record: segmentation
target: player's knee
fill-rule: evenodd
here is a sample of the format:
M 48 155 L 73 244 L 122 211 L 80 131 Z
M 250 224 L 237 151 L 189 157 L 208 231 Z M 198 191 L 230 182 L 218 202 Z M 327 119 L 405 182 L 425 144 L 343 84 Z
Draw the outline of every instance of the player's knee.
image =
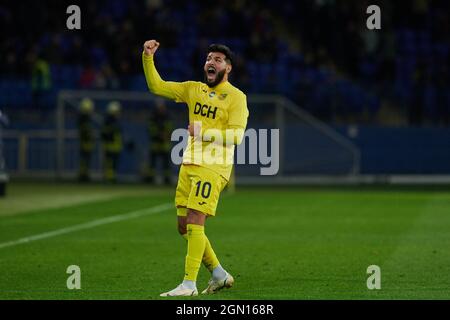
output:
M 190 224 L 203 225 L 205 224 L 206 216 L 207 218 L 206 214 L 203 213 L 192 209 L 188 209 L 187 211 L 187 215 L 186 224 Z
M 180 235 L 183 235 L 187 233 L 187 227 L 186 229 L 187 224 L 186 222 L 187 220 L 185 216 L 179 216 L 178 218 L 178 222 L 177 227 L 178 225 L 178 233 L 179 231 Z

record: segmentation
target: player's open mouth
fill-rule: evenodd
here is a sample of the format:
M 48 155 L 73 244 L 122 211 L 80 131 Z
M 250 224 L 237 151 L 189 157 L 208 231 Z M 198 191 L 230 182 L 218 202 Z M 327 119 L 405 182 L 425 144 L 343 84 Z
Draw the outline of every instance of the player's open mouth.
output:
M 216 72 L 215 68 L 211 67 L 208 67 L 207 71 L 208 75 L 215 75 L 216 73 Z

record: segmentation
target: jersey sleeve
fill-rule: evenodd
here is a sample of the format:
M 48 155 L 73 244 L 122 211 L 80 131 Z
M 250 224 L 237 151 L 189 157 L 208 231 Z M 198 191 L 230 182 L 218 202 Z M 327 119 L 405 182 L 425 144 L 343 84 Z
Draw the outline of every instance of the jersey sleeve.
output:
M 183 102 L 188 103 L 190 87 L 196 82 L 191 81 L 181 82 L 163 81 L 155 67 L 153 55 L 148 56 L 143 53 L 142 54 L 143 67 L 147 85 L 150 91 L 156 95 L 164 97 L 173 100 L 177 102 Z
M 245 129 L 247 124 L 247 120 L 249 113 L 247 106 L 247 99 L 245 94 L 241 93 L 234 98 L 229 110 L 228 119 L 228 127 L 239 127 Z

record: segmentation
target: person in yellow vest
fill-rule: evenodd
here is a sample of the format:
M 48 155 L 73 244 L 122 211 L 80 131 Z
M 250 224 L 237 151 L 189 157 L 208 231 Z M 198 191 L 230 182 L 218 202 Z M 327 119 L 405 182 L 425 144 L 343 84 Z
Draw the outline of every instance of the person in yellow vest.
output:
M 116 182 L 117 176 L 117 169 L 119 157 L 123 147 L 121 130 L 119 122 L 119 118 L 121 110 L 121 106 L 119 102 L 113 101 L 107 105 L 107 114 L 103 124 L 101 135 L 103 145 L 104 157 L 104 177 L 107 182 Z
M 80 157 L 79 164 L 79 182 L 85 182 L 90 180 L 90 176 L 89 171 L 92 153 L 95 147 L 95 138 L 92 117 L 94 110 L 94 104 L 92 100 L 88 98 L 85 98 L 81 100 L 79 107 L 78 123 L 79 141 L 79 153 Z
M 164 178 L 164 182 L 169 185 L 171 181 L 171 161 L 170 154 L 171 146 L 170 139 L 173 129 L 173 124 L 169 114 L 167 111 L 164 101 L 162 99 L 157 101 L 156 108 L 152 113 L 149 119 L 148 131 L 150 144 L 149 153 L 149 164 L 147 176 L 147 182 L 153 182 L 155 177 L 158 159 L 160 159 L 163 170 Z
M 33 106 L 37 108 L 49 107 L 46 106 L 48 94 L 49 94 L 52 86 L 50 68 L 49 64 L 42 54 L 38 55 L 32 53 L 32 57 L 31 86 L 32 90 Z

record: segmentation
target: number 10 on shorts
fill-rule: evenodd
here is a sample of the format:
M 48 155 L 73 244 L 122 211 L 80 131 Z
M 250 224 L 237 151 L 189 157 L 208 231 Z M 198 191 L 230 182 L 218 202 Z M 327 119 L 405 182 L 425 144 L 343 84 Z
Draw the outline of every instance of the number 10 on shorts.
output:
M 198 197 L 200 193 L 202 197 L 206 199 L 210 196 L 211 190 L 211 184 L 210 182 L 206 182 L 198 181 L 196 184 L 197 188 L 196 189 L 196 197 Z

